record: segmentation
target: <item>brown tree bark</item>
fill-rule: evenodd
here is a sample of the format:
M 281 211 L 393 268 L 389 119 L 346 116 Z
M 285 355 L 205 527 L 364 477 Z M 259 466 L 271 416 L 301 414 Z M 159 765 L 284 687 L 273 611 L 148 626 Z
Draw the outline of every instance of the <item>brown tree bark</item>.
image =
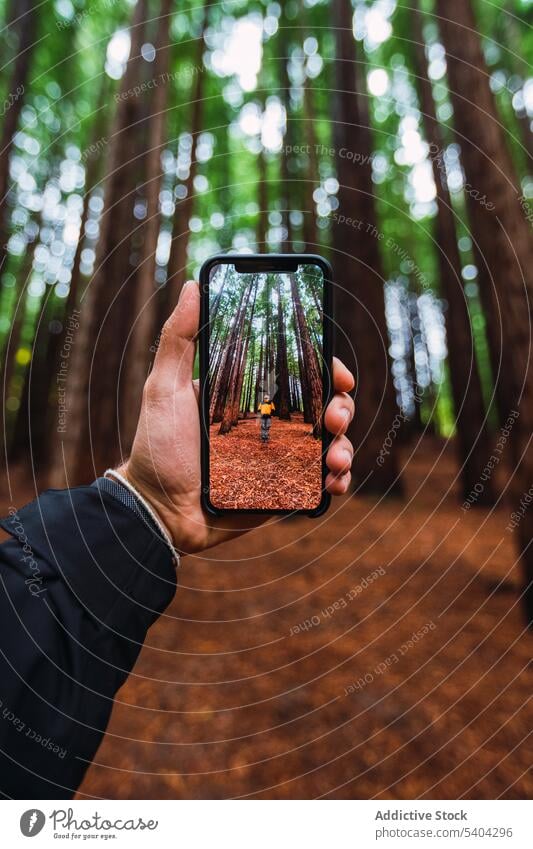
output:
M 172 233 L 172 239 L 167 272 L 167 282 L 162 292 L 163 304 L 163 319 L 167 318 L 176 306 L 182 287 L 186 281 L 187 269 L 187 250 L 190 236 L 189 224 L 194 204 L 194 181 L 197 171 L 197 143 L 202 124 L 205 74 L 202 69 L 202 61 L 204 46 L 204 34 L 207 26 L 209 6 L 205 0 L 203 10 L 203 21 L 200 34 L 197 40 L 190 130 L 192 141 L 190 166 L 188 176 L 185 182 L 186 195 L 182 200 L 176 199 Z
M 132 329 L 132 337 L 126 355 L 123 407 L 124 412 L 123 445 L 126 452 L 131 449 L 139 415 L 143 386 L 149 369 L 154 330 L 156 322 L 156 310 L 157 302 L 155 285 L 156 253 L 161 221 L 159 206 L 159 197 L 162 179 L 161 156 L 166 137 L 166 107 L 170 83 L 168 77 L 170 49 L 169 39 L 173 0 L 161 0 L 155 41 L 156 55 L 153 65 L 153 78 L 161 82 L 150 91 L 147 100 L 148 133 L 146 159 L 146 216 L 138 277 L 136 281 L 135 306 L 135 323 Z
M 480 479 L 490 454 L 490 446 L 485 407 L 468 308 L 461 275 L 462 266 L 457 241 L 454 214 L 445 174 L 439 166 L 438 153 L 443 151 L 443 140 L 437 119 L 431 84 L 428 74 L 423 40 L 421 11 L 419 6 L 413 13 L 414 34 L 413 45 L 417 77 L 417 84 L 426 138 L 430 146 L 433 174 L 437 195 L 437 213 L 435 231 L 437 249 L 440 289 L 449 304 L 445 314 L 448 352 L 448 359 L 457 433 L 457 441 L 463 498 L 467 498 Z M 494 503 L 493 481 L 489 478 L 477 503 L 485 505 Z
M 259 401 L 262 385 L 261 383 L 262 379 L 263 367 L 264 345 L 264 334 L 262 331 L 261 335 L 260 348 L 260 353 L 257 371 L 256 375 L 256 379 L 254 397 L 254 413 L 258 411 Z
M 6 96 L 7 107 L 3 117 L 2 130 L 0 137 L 0 287 L 7 255 L 7 245 L 9 234 L 9 206 L 8 202 L 9 178 L 9 167 L 12 146 L 24 100 L 35 42 L 38 9 L 33 0 L 19 0 L 18 4 L 14 3 L 10 12 L 12 16 L 16 15 L 16 19 L 8 25 L 17 30 L 18 39 L 17 52 Z
M 322 433 L 321 422 L 322 414 L 323 386 L 321 373 L 315 350 L 312 343 L 304 311 L 302 305 L 295 274 L 290 274 L 291 290 L 296 318 L 302 349 L 302 359 L 306 377 L 306 390 L 308 394 L 308 404 L 311 415 L 311 422 L 313 426 L 313 435 L 318 438 Z
M 290 115 L 290 93 L 291 85 L 288 71 L 289 51 L 289 31 L 285 16 L 282 12 L 279 30 L 279 42 L 280 56 L 279 61 L 280 97 L 286 113 L 286 126 L 280 160 L 280 190 L 279 194 L 282 210 L 282 224 L 284 233 L 281 244 L 281 252 L 289 254 L 292 250 L 293 235 L 290 216 L 291 208 L 291 178 L 290 169 L 291 153 L 293 145 L 293 133 Z
M 56 363 L 52 360 L 49 342 L 51 333 L 50 324 L 56 319 L 57 309 L 51 287 L 46 287 L 39 304 L 33 338 L 31 360 L 26 369 L 15 426 L 12 433 L 9 448 L 9 458 L 11 462 L 26 461 L 30 460 L 32 471 L 39 478 L 46 470 L 43 460 L 45 452 L 51 384 L 51 375 L 55 381 L 57 372 Z
M 294 315 L 294 329 L 296 342 L 300 385 L 301 389 L 304 423 L 313 423 L 312 410 L 310 404 L 310 394 L 307 377 L 306 367 L 303 355 L 302 342 L 300 335 L 298 323 L 296 319 L 296 315 Z
M 335 67 L 337 96 L 336 107 L 333 113 L 339 207 L 332 228 L 335 281 L 335 310 L 338 322 L 336 353 L 356 375 L 356 398 L 357 414 L 347 432 L 355 447 L 353 485 L 357 490 L 381 493 L 400 489 L 397 458 L 398 440 L 394 440 L 389 453 L 379 457 L 397 411 L 388 355 L 389 341 L 385 318 L 382 264 L 378 244 L 382 237 L 377 227 L 371 168 L 372 147 L 365 91 L 361 79 L 352 28 L 353 9 L 350 0 L 333 0 L 333 19 L 336 41 L 336 58 Z M 341 215 L 352 220 L 352 224 L 338 222 Z M 355 163 L 348 155 L 360 154 L 359 162 Z
M 210 423 L 216 423 L 222 421 L 231 384 L 231 379 L 239 338 L 239 332 L 249 298 L 250 290 L 245 294 L 245 286 L 243 285 L 240 293 L 239 300 L 236 305 L 235 318 L 228 330 L 227 338 L 221 341 L 224 347 L 222 358 L 219 366 L 214 388 L 210 400 Z
M 290 420 L 290 402 L 289 381 L 286 332 L 282 303 L 282 289 L 280 277 L 278 275 L 277 286 L 278 301 L 277 322 L 277 362 L 276 366 L 278 391 L 277 396 L 277 411 L 280 419 L 286 420 Z
M 317 151 L 318 145 L 315 127 L 316 115 L 312 85 L 310 79 L 306 77 L 303 86 L 304 129 L 308 153 L 308 164 L 305 175 L 304 188 L 305 205 L 303 212 L 303 239 L 306 251 L 317 254 L 319 241 L 316 214 L 316 206 L 313 195 L 315 190 L 320 184 L 319 162 Z
M 2 390 L 4 418 L 3 425 L 0 434 L 0 449 L 3 453 L 5 444 L 9 444 L 9 436 L 4 443 L 4 435 L 7 430 L 7 420 L 5 401 L 9 396 L 9 390 L 15 367 L 15 358 L 20 345 L 21 333 L 26 314 L 27 302 L 26 288 L 32 267 L 34 252 L 27 247 L 27 252 L 17 273 L 17 281 L 14 299 L 14 312 L 11 319 L 11 329 L 6 337 L 5 343 L 0 360 L 2 364 Z
M 81 300 L 80 326 L 70 364 L 66 391 L 68 418 L 65 432 L 57 443 L 52 474 L 53 485 L 61 485 L 67 476 L 69 483 L 89 480 L 120 458 L 119 405 L 117 396 L 122 358 L 132 313 L 131 280 L 134 275 L 130 252 L 132 234 L 139 225 L 133 215 L 134 196 L 142 150 L 141 143 L 142 100 L 133 91 L 135 85 L 141 81 L 143 62 L 140 52 L 144 40 L 147 5 L 147 0 L 138 0 L 133 13 L 130 54 L 119 92 L 113 130 L 108 149 L 109 158 L 105 183 L 104 211 L 101 220 L 94 274 Z
M 268 179 L 266 158 L 264 148 L 258 153 L 258 201 L 259 209 L 257 223 L 257 250 L 264 253 L 268 253 L 268 245 L 267 236 L 269 227 L 268 216 Z
M 246 293 L 243 298 L 242 304 L 230 335 L 231 342 L 228 348 L 227 360 L 219 389 L 220 398 L 219 403 L 223 403 L 223 409 L 219 433 L 224 434 L 229 432 L 232 426 L 233 416 L 233 410 L 243 347 L 243 341 L 245 321 L 253 285 L 246 285 Z
M 250 315 L 246 324 L 246 329 L 241 340 L 239 356 L 239 365 L 237 371 L 235 383 L 235 392 L 233 400 L 233 406 L 231 418 L 231 426 L 237 426 L 244 381 L 251 332 L 257 295 L 257 280 L 255 286 L 253 302 L 251 308 Z
M 478 264 L 485 272 L 480 278 L 480 286 L 492 283 L 502 318 L 502 331 L 506 370 L 503 378 L 508 388 L 508 413 L 513 416 L 510 440 L 514 456 L 514 500 L 517 505 L 531 485 L 533 478 L 533 453 L 530 444 L 533 432 L 533 369 L 530 356 L 533 294 L 533 244 L 531 230 L 520 204 L 521 192 L 507 147 L 504 131 L 499 121 L 470 0 L 437 0 L 441 36 L 446 50 L 450 93 L 454 109 L 454 125 L 467 181 L 466 193 L 470 223 L 477 248 Z M 528 621 L 533 622 L 533 510 L 528 509 L 519 523 L 518 533 L 525 572 L 525 596 Z

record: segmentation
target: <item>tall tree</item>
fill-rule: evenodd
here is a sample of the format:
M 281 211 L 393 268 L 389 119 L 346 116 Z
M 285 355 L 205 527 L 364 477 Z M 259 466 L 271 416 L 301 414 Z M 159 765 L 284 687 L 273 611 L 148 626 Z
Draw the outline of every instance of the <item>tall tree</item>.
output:
M 353 484 L 359 490 L 383 493 L 398 487 L 397 439 L 381 465 L 377 461 L 396 412 L 395 397 L 387 352 L 389 347 L 384 307 L 383 276 L 379 247 L 380 233 L 378 229 L 373 192 L 371 165 L 372 145 L 365 91 L 361 76 L 361 59 L 357 56 L 352 26 L 353 10 L 350 0 L 333 0 L 333 19 L 336 43 L 336 59 L 335 66 L 337 97 L 333 115 L 338 185 L 339 214 L 354 224 L 334 223 L 332 235 L 334 252 L 336 314 L 339 318 L 340 327 L 337 333 L 337 354 L 357 376 L 356 394 L 357 414 L 348 432 L 355 448 Z M 361 157 L 356 168 L 348 154 L 357 152 Z
M 198 162 L 196 153 L 199 134 L 201 133 L 204 107 L 204 95 L 205 75 L 203 67 L 204 36 L 207 25 L 209 8 L 207 0 L 204 1 L 201 26 L 196 45 L 195 65 L 192 69 L 193 78 L 190 126 L 191 144 L 190 164 L 188 174 L 184 184 L 185 194 L 182 200 L 176 199 L 172 231 L 172 239 L 167 271 L 167 282 L 162 292 L 163 318 L 168 317 L 176 305 L 182 288 L 186 281 L 187 267 L 187 252 L 190 234 L 189 223 L 192 214 L 194 201 L 194 180 L 197 173 Z
M 17 36 L 17 53 L 13 63 L 13 67 L 4 108 L 3 123 L 0 138 L 0 284 L 7 255 L 7 245 L 9 230 L 9 212 L 8 197 L 10 157 L 14 138 L 24 100 L 35 44 L 37 21 L 37 4 L 32 0 L 12 0 L 12 7 L 8 16 L 10 29 L 15 29 Z M 17 16 L 14 20 L 15 9 Z
M 276 365 L 277 379 L 277 409 L 280 419 L 290 420 L 290 402 L 289 379 L 286 331 L 284 313 L 283 296 L 281 275 L 277 275 L 277 296 L 278 300 L 277 313 L 277 361 Z
M 494 286 L 497 308 L 501 310 L 503 347 L 505 354 L 505 373 L 500 377 L 507 384 L 508 414 L 517 413 L 511 435 L 511 443 L 514 448 L 514 498 L 520 500 L 531 485 L 533 478 L 533 452 L 530 446 L 533 430 L 533 369 L 530 356 L 533 303 L 533 242 L 529 224 L 521 207 L 521 192 L 506 143 L 504 130 L 499 121 L 474 15 L 470 0 L 437 0 L 440 28 L 446 52 L 450 93 L 454 108 L 454 124 L 467 182 L 467 206 L 480 269 L 480 286 Z M 519 534 L 525 571 L 526 588 L 525 593 L 528 620 L 533 621 L 533 511 L 528 510 L 519 525 Z M 488 318 L 494 322 L 494 314 Z
M 298 283 L 295 274 L 290 273 L 291 290 L 296 322 L 302 350 L 302 362 L 306 377 L 306 390 L 308 397 L 308 406 L 311 416 L 311 422 L 313 426 L 313 435 L 318 438 L 321 434 L 322 398 L 322 392 L 323 386 L 321 373 L 316 352 L 312 343 L 307 320 L 302 304 Z
M 490 453 L 486 413 L 466 297 L 462 283 L 462 266 L 458 246 L 454 215 L 442 157 L 437 156 L 436 151 L 444 152 L 443 140 L 437 119 L 431 84 L 428 74 L 425 54 L 421 11 L 419 6 L 413 13 L 414 35 L 413 46 L 420 103 L 426 138 L 434 154 L 431 158 L 437 197 L 437 213 L 435 225 L 440 288 L 448 303 L 445 315 L 448 344 L 448 358 L 455 414 L 463 496 L 467 497 L 480 480 Z M 483 504 L 492 503 L 494 498 L 492 480 L 488 479 L 478 503 Z
M 68 425 L 61 441 L 57 444 L 51 481 L 58 486 L 67 474 L 70 482 L 87 480 L 118 458 L 117 447 L 120 443 L 117 393 L 123 353 L 132 313 L 131 280 L 133 273 L 131 262 L 131 234 L 138 225 L 134 216 L 134 197 L 138 174 L 138 159 L 141 155 L 139 126 L 142 121 L 142 102 L 134 88 L 142 83 L 143 58 L 140 51 L 145 38 L 147 0 L 137 0 L 130 30 L 130 53 L 118 96 L 113 130 L 108 149 L 109 160 L 104 193 L 104 210 L 101 220 L 94 274 L 82 299 L 80 327 L 70 366 L 66 393 L 69 407 Z
M 280 95 L 285 111 L 285 131 L 283 141 L 283 147 L 280 159 L 280 189 L 279 193 L 282 209 L 283 236 L 281 247 L 282 252 L 291 253 L 293 239 L 291 217 L 291 199 L 293 195 L 291 188 L 291 175 L 290 170 L 292 161 L 293 133 L 291 119 L 291 84 L 288 70 L 290 45 L 289 40 L 289 32 L 285 15 L 282 11 L 279 30 L 279 40 L 280 50 L 279 65 Z
M 315 125 L 316 115 L 314 93 L 310 78 L 306 75 L 303 86 L 304 130 L 308 148 L 306 172 L 304 176 L 304 191 L 305 201 L 303 215 L 303 239 L 307 251 L 311 253 L 317 253 L 318 235 L 314 191 L 320 183 L 319 162 L 317 151 L 318 145 Z
M 228 433 L 232 426 L 233 420 L 233 410 L 239 378 L 239 372 L 241 365 L 241 359 L 243 351 L 245 320 L 252 292 L 256 290 L 257 282 L 250 284 L 243 277 L 243 291 L 240 307 L 233 324 L 228 345 L 227 360 L 221 382 L 218 388 L 219 397 L 218 402 L 222 407 L 222 413 L 219 434 Z
M 156 319 L 156 291 L 155 287 L 156 253 L 160 228 L 159 200 L 162 177 L 161 156 L 166 137 L 166 107 L 170 85 L 168 75 L 170 49 L 169 38 L 173 0 L 161 0 L 155 44 L 156 53 L 153 69 L 154 78 L 159 83 L 149 93 L 147 113 L 148 130 L 146 160 L 146 214 L 138 277 L 136 283 L 135 309 L 136 315 L 126 361 L 126 374 L 124 398 L 124 426 L 123 430 L 124 448 L 128 452 L 133 441 L 139 412 L 143 386 L 146 378 Z

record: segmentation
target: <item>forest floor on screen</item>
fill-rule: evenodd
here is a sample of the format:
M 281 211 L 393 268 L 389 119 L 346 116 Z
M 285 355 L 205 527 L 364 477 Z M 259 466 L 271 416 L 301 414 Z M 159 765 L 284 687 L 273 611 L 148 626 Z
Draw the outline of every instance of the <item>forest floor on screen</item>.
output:
M 282 421 L 277 417 L 272 418 L 269 441 L 263 443 L 260 438 L 260 420 L 255 417 L 244 418 L 227 434 L 219 434 L 219 424 L 212 425 L 210 431 L 210 495 L 212 503 L 217 507 L 231 509 L 240 509 L 252 506 L 257 509 L 313 509 L 319 504 L 321 488 L 321 460 L 322 442 L 311 435 L 310 425 L 303 422 L 302 415 L 293 414 L 291 421 Z

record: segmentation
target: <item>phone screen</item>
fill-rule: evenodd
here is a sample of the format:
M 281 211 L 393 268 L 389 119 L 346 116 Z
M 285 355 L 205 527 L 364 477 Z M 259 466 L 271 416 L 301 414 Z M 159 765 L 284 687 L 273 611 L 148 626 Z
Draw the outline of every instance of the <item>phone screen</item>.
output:
M 234 264 L 223 263 L 212 266 L 209 279 L 209 350 L 208 354 L 209 410 L 209 495 L 211 503 L 216 509 L 288 510 L 314 510 L 320 505 L 322 496 L 322 429 L 324 369 L 324 271 L 316 264 L 300 264 L 292 272 L 237 272 Z

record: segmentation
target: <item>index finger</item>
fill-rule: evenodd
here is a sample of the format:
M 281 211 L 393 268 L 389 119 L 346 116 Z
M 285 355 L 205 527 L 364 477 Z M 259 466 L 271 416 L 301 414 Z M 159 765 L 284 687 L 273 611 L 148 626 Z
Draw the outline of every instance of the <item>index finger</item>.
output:
M 340 359 L 334 356 L 333 361 L 332 375 L 333 377 L 333 387 L 336 392 L 350 392 L 354 387 L 355 383 L 353 374 L 344 364 Z

